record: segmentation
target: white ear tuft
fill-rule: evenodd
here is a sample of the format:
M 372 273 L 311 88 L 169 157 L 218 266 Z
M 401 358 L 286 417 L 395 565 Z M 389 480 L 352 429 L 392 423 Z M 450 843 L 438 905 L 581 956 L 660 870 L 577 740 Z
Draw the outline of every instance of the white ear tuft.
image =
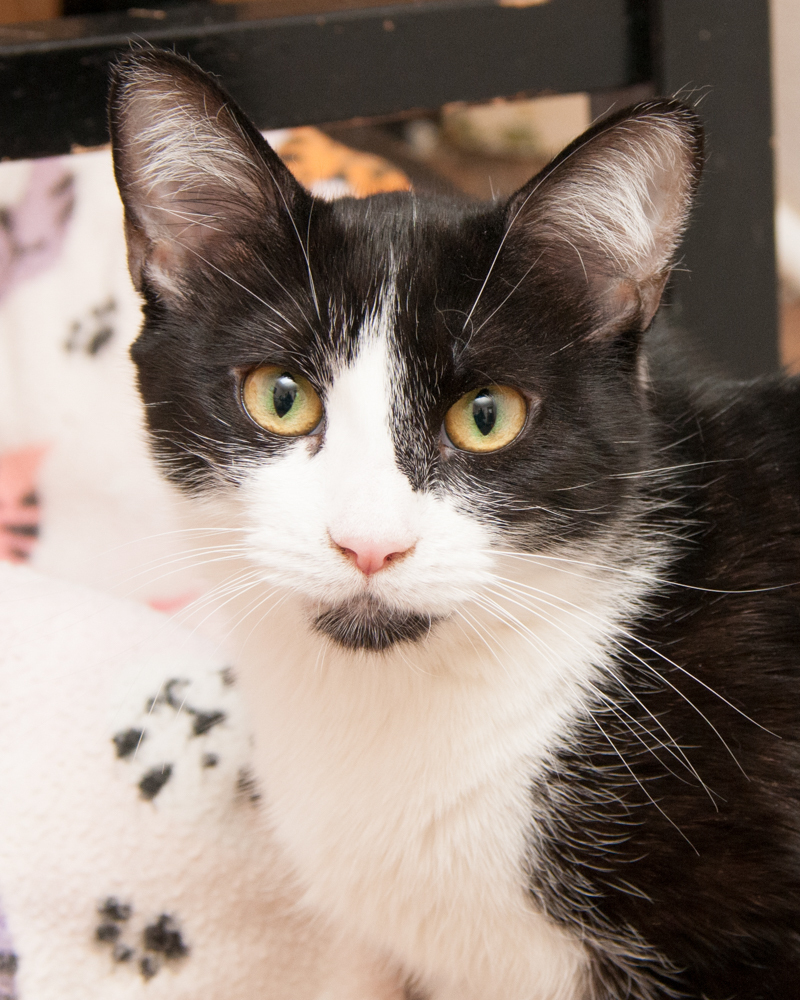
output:
M 598 337 L 632 322 L 645 329 L 654 315 L 687 219 L 702 166 L 702 129 L 691 109 L 671 100 L 639 105 L 592 129 L 565 150 L 548 168 L 511 199 L 508 210 L 509 238 L 515 227 L 541 251 L 556 256 L 568 271 L 581 270 L 596 300 L 597 327 L 593 332 Z
M 266 227 L 288 209 L 301 190 L 277 156 L 269 148 L 253 125 L 211 78 L 184 59 L 169 52 L 152 50 L 129 57 L 115 67 L 110 100 L 110 121 L 117 181 L 125 207 L 131 274 L 138 288 L 149 280 L 162 292 L 179 294 L 182 272 L 194 262 L 212 260 L 260 226 Z

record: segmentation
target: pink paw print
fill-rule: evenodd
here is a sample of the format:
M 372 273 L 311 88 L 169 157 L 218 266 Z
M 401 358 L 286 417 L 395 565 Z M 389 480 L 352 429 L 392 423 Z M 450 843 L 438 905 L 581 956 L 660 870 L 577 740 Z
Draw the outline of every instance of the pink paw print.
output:
M 20 563 L 29 559 L 39 533 L 39 502 L 36 490 L 39 468 L 48 446 L 37 445 L 0 455 L 0 559 Z
M 31 169 L 28 185 L 20 201 L 12 207 L 0 206 L 0 300 L 6 295 L 14 285 L 37 274 L 55 262 L 61 250 L 74 205 L 74 180 L 60 158 L 36 160 Z

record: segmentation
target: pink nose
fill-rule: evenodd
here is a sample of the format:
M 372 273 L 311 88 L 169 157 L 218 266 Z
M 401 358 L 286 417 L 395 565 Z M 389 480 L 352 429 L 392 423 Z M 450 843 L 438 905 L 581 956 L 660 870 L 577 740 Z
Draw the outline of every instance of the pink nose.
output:
M 389 564 L 410 552 L 414 547 L 415 542 L 410 545 L 404 542 L 389 541 L 385 542 L 379 542 L 369 539 L 353 538 L 331 539 L 347 558 L 351 559 L 359 570 L 367 576 L 374 574 L 383 569 Z

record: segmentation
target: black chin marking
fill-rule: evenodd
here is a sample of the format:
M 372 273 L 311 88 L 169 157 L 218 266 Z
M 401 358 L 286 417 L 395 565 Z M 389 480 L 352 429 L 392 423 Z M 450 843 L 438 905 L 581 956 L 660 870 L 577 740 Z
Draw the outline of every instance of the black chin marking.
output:
M 349 602 L 335 607 L 317 616 L 313 623 L 314 628 L 347 649 L 377 651 L 386 650 L 397 643 L 420 641 L 427 636 L 436 620 L 429 615 L 391 610 L 374 600 Z

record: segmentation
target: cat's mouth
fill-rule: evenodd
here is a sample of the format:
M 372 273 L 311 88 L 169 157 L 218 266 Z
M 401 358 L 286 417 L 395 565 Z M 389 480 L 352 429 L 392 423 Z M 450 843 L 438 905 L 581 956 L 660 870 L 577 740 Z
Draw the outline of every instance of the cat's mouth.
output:
M 425 638 L 439 619 L 430 615 L 393 609 L 372 598 L 365 597 L 335 606 L 317 615 L 313 622 L 313 627 L 345 648 L 356 650 L 383 651 L 400 642 L 416 642 Z

